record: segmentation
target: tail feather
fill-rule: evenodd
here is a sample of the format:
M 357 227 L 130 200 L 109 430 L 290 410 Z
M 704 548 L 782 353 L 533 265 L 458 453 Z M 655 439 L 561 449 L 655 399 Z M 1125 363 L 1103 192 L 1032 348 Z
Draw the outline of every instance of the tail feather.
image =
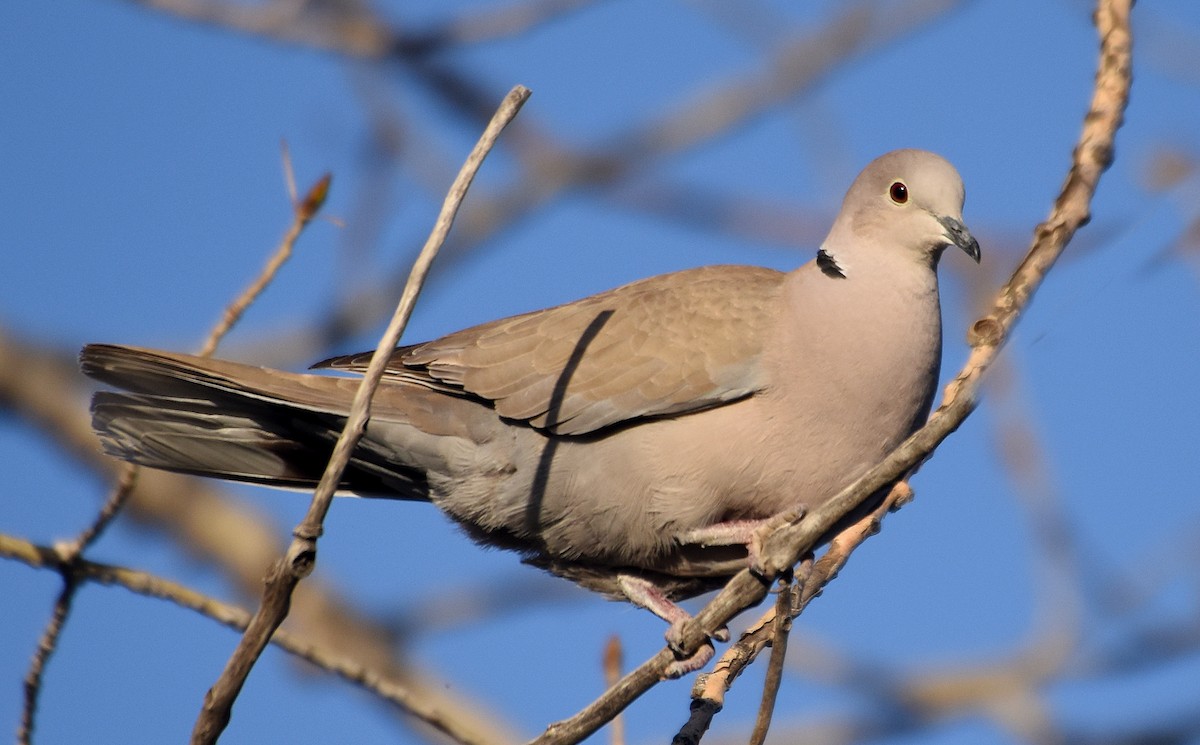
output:
M 88 345 L 80 356 L 84 373 L 129 392 L 98 391 L 92 402 L 93 424 L 107 453 L 128 461 L 153 468 L 285 488 L 311 488 L 319 479 L 345 422 L 356 381 L 285 373 L 223 361 L 110 345 Z M 364 495 L 426 500 L 427 483 L 421 470 L 388 461 L 366 443 L 355 451 L 338 489 Z

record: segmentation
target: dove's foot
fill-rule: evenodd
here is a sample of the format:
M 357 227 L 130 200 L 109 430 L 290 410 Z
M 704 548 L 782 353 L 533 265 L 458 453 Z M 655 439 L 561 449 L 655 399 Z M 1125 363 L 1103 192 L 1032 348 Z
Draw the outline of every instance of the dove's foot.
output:
M 668 598 L 661 588 L 645 578 L 623 574 L 618 577 L 618 584 L 628 600 L 634 604 L 650 611 L 670 624 L 665 636 L 668 646 L 680 658 L 667 668 L 667 676 L 676 678 L 701 668 L 714 656 L 715 650 L 711 641 L 706 640 L 704 644 L 689 657 L 684 657 L 682 638 L 682 626 L 692 618 L 688 612 Z M 722 627 L 711 635 L 712 639 L 723 642 L 729 641 L 729 633 L 727 627 Z
M 751 571 L 760 576 L 766 576 L 762 554 L 762 534 L 765 529 L 771 526 L 794 521 L 803 515 L 802 507 L 768 518 L 726 521 L 695 529 L 678 536 L 677 540 L 682 544 L 691 544 L 703 546 L 743 546 L 747 549 L 748 565 Z
M 665 634 L 668 645 L 678 658 L 666 668 L 665 675 L 672 680 L 699 670 L 708 664 L 715 654 L 715 649 L 711 639 L 707 639 L 691 656 L 683 658 L 680 648 L 682 622 L 678 624 L 673 624 Z M 727 630 L 722 629 L 727 634 Z

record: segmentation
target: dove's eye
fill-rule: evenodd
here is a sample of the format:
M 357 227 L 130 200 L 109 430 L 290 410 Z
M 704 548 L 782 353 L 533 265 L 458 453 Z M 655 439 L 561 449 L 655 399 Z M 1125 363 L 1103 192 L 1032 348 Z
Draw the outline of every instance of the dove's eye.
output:
M 907 187 L 903 182 L 897 181 L 890 186 L 889 193 L 892 200 L 897 204 L 905 204 L 908 200 L 908 191 Z

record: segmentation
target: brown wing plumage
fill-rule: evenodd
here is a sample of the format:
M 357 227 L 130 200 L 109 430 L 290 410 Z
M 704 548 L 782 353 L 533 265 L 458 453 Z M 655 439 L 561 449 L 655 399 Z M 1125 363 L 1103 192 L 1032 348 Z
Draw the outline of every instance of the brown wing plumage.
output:
M 771 319 L 777 317 L 775 305 L 783 274 L 758 267 L 711 266 L 651 278 L 570 303 L 469 328 L 426 343 L 398 349 L 392 357 L 388 374 L 441 390 L 490 400 L 499 414 L 560 435 L 582 435 L 633 419 L 691 412 L 748 396 L 760 386 L 758 358 Z M 366 369 L 371 353 L 329 359 L 315 366 L 360 372 Z

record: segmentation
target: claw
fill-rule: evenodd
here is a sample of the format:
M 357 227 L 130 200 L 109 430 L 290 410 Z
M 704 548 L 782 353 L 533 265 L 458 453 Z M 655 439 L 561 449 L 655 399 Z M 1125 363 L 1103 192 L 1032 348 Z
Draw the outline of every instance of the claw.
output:
M 769 573 L 766 569 L 763 554 L 762 536 L 765 531 L 774 527 L 799 520 L 804 515 L 804 508 L 798 507 L 769 518 L 727 521 L 692 530 L 681 535 L 676 539 L 682 544 L 694 544 L 702 546 L 735 546 L 740 545 L 746 547 L 748 568 L 757 576 L 769 579 Z
M 670 679 L 675 679 L 696 671 L 706 666 L 715 655 L 715 648 L 711 641 L 706 640 L 690 657 L 682 658 L 678 646 L 671 641 L 672 631 L 678 636 L 678 629 L 673 625 L 667 632 L 668 645 L 676 652 L 678 659 L 670 664 L 665 671 L 665 675 Z
M 667 645 L 679 658 L 667 668 L 666 673 L 669 678 L 677 678 L 704 667 L 716 653 L 711 638 L 725 643 L 730 637 L 728 628 L 723 626 L 712 633 L 710 638 L 689 657 L 683 657 L 682 626 L 692 618 L 690 614 L 667 597 L 660 588 L 644 578 L 631 575 L 620 575 L 617 580 L 621 590 L 632 603 L 650 611 L 670 624 L 665 634 Z

